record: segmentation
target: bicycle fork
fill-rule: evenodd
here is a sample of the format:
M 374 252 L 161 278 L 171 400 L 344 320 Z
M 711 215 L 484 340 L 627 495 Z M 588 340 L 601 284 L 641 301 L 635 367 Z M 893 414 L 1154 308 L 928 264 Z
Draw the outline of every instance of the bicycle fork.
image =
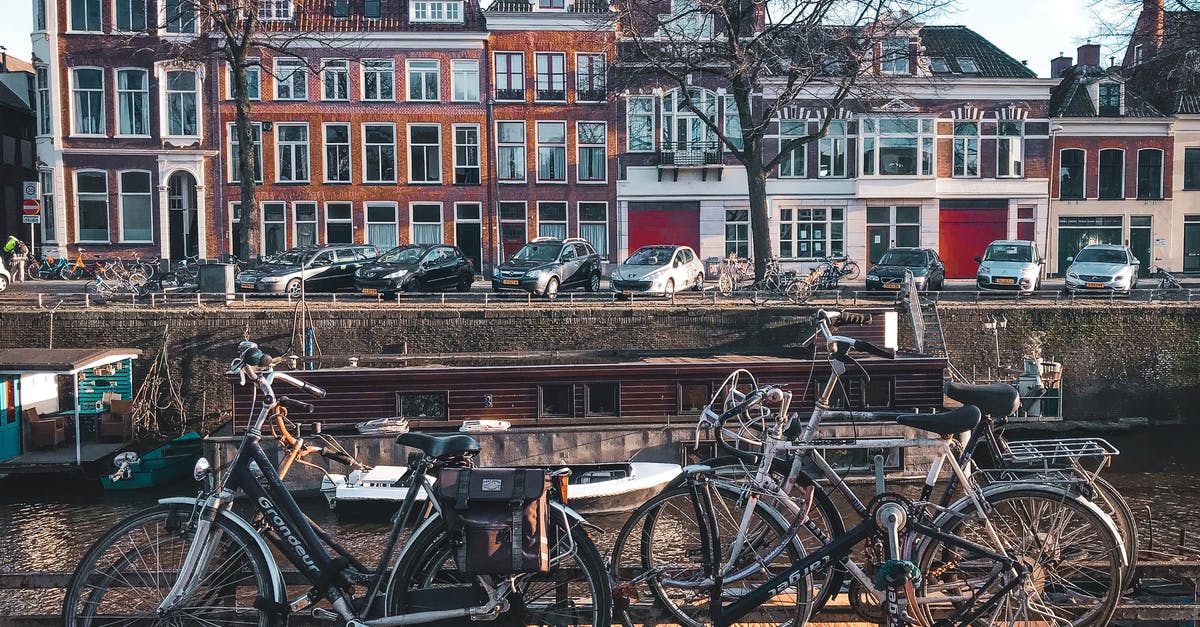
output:
M 219 538 L 214 536 L 214 523 L 222 508 L 223 502 L 219 496 L 211 496 L 199 508 L 199 514 L 196 524 L 196 532 L 180 570 L 179 576 L 156 609 L 159 616 L 165 616 L 178 609 L 194 595 L 199 587 L 217 546 Z

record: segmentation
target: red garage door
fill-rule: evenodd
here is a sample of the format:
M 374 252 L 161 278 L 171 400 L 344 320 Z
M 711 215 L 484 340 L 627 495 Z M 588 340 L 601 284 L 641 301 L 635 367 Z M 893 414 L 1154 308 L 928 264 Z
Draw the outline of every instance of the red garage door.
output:
M 945 273 L 947 278 L 975 278 L 978 266 L 973 257 L 981 256 L 990 242 L 1007 238 L 1007 224 L 1008 210 L 1007 201 L 974 201 L 954 203 L 943 201 L 940 208 L 939 221 L 939 253 L 945 264 Z
M 700 211 L 699 202 L 630 202 L 629 207 L 629 254 L 643 246 L 651 245 L 670 244 L 691 246 L 699 255 L 700 247 Z

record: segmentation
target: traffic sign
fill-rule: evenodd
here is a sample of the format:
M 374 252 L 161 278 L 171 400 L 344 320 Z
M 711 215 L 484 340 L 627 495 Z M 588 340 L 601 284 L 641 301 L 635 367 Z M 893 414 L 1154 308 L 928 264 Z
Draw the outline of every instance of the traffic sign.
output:
M 22 210 L 24 214 L 28 216 L 32 215 L 37 216 L 40 212 L 40 204 L 37 200 L 31 199 L 27 199 L 23 201 Z
M 24 197 L 25 200 L 37 200 L 39 197 L 39 191 L 40 184 L 36 181 L 26 181 L 22 184 Z
M 27 214 L 23 216 L 23 223 L 31 224 L 38 224 L 41 222 L 40 218 L 40 214 Z

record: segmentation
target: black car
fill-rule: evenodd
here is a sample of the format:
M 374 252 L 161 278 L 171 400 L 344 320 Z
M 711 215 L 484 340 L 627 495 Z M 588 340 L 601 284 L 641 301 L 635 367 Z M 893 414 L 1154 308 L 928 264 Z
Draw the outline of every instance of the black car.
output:
M 872 266 L 866 276 L 866 287 L 870 290 L 890 289 L 897 290 L 903 287 L 906 272 L 911 272 L 916 288 L 926 290 L 941 290 L 944 286 L 944 265 L 933 249 L 904 247 L 888 249 L 879 262 Z
M 446 245 L 415 244 L 396 247 L 386 252 L 373 262 L 359 268 L 355 275 L 355 287 L 364 294 L 393 294 L 400 291 L 424 292 L 456 289 L 461 292 L 469 291 L 474 280 L 474 269 L 471 262 L 458 247 Z
M 555 238 L 537 238 L 525 245 L 508 260 L 498 266 L 493 274 L 492 287 L 494 291 L 513 290 L 530 292 L 552 298 L 561 290 L 581 288 L 594 292 L 600 290 L 601 258 L 586 240 L 578 238 L 559 239 Z
M 236 275 L 236 289 L 240 292 L 284 293 L 299 297 L 303 288 L 306 292 L 330 292 L 354 287 L 354 273 L 360 266 L 375 259 L 378 255 L 377 248 L 369 245 L 329 245 L 325 246 L 306 246 L 289 249 L 268 257 L 261 263 Z

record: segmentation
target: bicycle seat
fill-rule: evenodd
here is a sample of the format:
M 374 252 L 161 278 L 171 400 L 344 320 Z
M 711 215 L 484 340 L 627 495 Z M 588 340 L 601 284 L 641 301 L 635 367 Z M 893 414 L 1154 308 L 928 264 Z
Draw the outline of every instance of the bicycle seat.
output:
M 396 439 L 396 444 L 415 448 L 420 450 L 430 457 L 437 458 L 447 457 L 467 453 L 476 453 L 480 452 L 480 446 L 476 440 L 466 435 L 453 435 L 440 437 L 419 433 L 409 432 L 399 435 Z
M 974 429 L 979 422 L 981 417 L 980 410 L 971 404 L 963 407 L 944 412 L 929 414 L 909 414 L 896 417 L 896 423 L 945 436 L 953 435 Z
M 1002 383 L 985 384 L 981 385 L 949 382 L 944 386 L 944 391 L 947 396 L 966 405 L 972 405 L 979 408 L 981 413 L 997 418 L 1005 417 L 1014 414 L 1019 407 L 1019 396 L 1017 391 L 1013 386 Z

